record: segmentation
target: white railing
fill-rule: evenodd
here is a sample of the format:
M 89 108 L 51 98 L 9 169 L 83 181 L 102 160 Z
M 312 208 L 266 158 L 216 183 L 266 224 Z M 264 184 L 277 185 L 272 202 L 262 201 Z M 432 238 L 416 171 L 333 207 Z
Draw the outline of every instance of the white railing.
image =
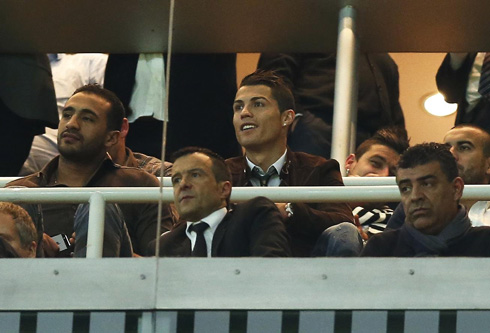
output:
M 101 258 L 103 241 L 102 236 L 104 228 L 104 203 L 133 203 L 156 202 L 161 201 L 167 203 L 173 201 L 173 189 L 168 187 L 160 188 L 153 187 L 149 188 L 136 188 L 102 187 L 100 188 L 6 188 L 0 189 L 0 201 L 35 203 L 75 203 L 90 202 L 89 223 L 89 231 L 87 243 L 87 258 Z M 259 195 L 265 196 L 276 202 L 341 202 L 364 201 L 375 202 L 398 201 L 400 197 L 397 186 L 393 185 L 380 185 L 378 186 L 351 186 L 311 187 L 267 187 L 263 188 L 251 187 L 236 187 L 232 189 L 231 202 L 237 202 L 244 201 Z M 462 199 L 479 200 L 490 200 L 490 185 L 466 185 Z
M 392 185 L 396 184 L 395 177 L 343 177 L 343 181 L 346 186 L 353 185 L 363 186 L 363 185 L 367 186 L 384 185 Z M 0 177 L 0 187 L 4 187 L 8 182 L 18 179 L 20 177 Z M 163 187 L 170 187 L 172 186 L 170 177 L 159 178 L 163 183 Z

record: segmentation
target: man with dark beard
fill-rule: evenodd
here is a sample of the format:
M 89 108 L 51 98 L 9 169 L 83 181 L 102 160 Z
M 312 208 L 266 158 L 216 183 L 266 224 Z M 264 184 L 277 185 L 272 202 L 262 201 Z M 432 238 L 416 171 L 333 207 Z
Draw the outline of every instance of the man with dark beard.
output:
M 152 187 L 160 186 L 157 178 L 140 169 L 125 167 L 114 164 L 107 152 L 109 148 L 117 143 L 124 116 L 124 107 L 115 94 L 96 85 L 86 85 L 76 90 L 63 109 L 58 129 L 58 144 L 60 155 L 51 160 L 40 172 L 12 182 L 8 186 L 45 187 L 57 187 L 61 186 L 76 187 Z M 157 204 L 123 204 L 110 206 L 110 212 L 120 219 L 106 219 L 104 238 L 104 256 L 131 256 L 131 246 L 125 234 L 129 232 L 135 253 L 143 255 L 148 243 L 156 237 L 157 215 Z M 50 204 L 43 207 L 45 233 L 52 236 L 60 233 L 70 235 L 76 230 L 76 246 L 81 247 L 86 243 L 87 224 L 74 218 L 75 214 L 84 215 L 78 210 L 80 205 L 60 204 Z M 163 231 L 168 230 L 172 224 L 172 218 L 167 205 L 161 222 Z

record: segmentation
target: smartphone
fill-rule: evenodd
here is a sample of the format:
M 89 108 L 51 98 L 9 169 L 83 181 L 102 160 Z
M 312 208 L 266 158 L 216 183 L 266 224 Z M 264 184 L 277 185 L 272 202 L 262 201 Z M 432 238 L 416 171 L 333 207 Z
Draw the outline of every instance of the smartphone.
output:
M 59 234 L 52 237 L 52 239 L 58 244 L 60 251 L 60 253 L 64 251 L 66 251 L 70 249 L 71 244 L 68 238 L 65 234 Z

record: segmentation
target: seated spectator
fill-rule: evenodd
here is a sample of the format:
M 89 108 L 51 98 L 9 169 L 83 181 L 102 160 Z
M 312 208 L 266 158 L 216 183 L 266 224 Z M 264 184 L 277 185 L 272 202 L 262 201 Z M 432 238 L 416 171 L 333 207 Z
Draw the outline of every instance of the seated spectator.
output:
M 105 69 L 108 55 L 99 53 L 86 53 L 70 54 L 56 53 L 54 54 L 48 54 L 51 69 L 59 117 L 61 114 L 64 106 L 75 90 L 87 84 L 99 84 L 103 86 Z M 59 154 L 57 146 L 57 129 L 45 128 L 45 134 L 35 136 L 28 157 L 19 173 L 19 176 L 25 176 L 39 171 L 53 158 Z
M 434 143 L 426 143 L 409 148 L 400 158 L 396 178 L 406 216 L 405 222 L 401 228 L 396 230 L 387 230 L 370 238 L 362 252 L 362 256 L 397 257 L 442 256 L 490 256 L 490 227 L 472 227 L 465 207 L 459 204 L 463 192 L 464 184 L 462 178 L 458 176 L 458 169 L 456 161 L 446 145 Z
M 206 149 L 190 147 L 176 152 L 174 160 L 172 180 L 174 192 L 174 200 L 175 206 L 182 220 L 173 230 L 164 234 L 160 237 L 159 256 L 231 257 L 246 257 L 250 256 L 271 257 L 282 257 L 290 255 L 289 238 L 282 221 L 281 215 L 275 205 L 269 200 L 263 197 L 258 197 L 246 202 L 236 205 L 232 210 L 227 208 L 231 191 L 231 175 L 223 159 L 218 155 Z M 149 252 L 155 252 L 155 244 L 151 245 Z
M 51 160 L 40 172 L 14 181 L 7 185 L 34 187 L 105 187 L 159 187 L 159 182 L 155 177 L 142 170 L 115 165 L 107 153 L 108 149 L 117 142 L 124 117 L 124 109 L 122 104 L 113 93 L 96 85 L 86 85 L 77 90 L 65 105 L 58 129 L 58 144 L 60 155 Z M 158 204 L 119 204 L 129 232 L 135 253 L 142 255 L 150 242 L 156 238 Z M 51 236 L 61 234 L 72 235 L 74 228 L 74 217 L 79 205 L 61 204 L 43 204 L 44 227 L 47 234 Z M 170 229 L 173 221 L 168 205 L 165 205 L 161 223 L 164 231 Z M 104 247 L 111 247 L 105 240 Z M 84 241 L 76 239 L 77 243 Z M 110 221 L 106 218 L 106 224 Z
M 293 95 L 282 79 L 271 72 L 262 71 L 251 74 L 244 78 L 235 97 L 233 122 L 238 141 L 246 151 L 244 156 L 228 159 L 227 164 L 231 171 L 234 186 L 343 186 L 339 165 L 337 161 L 303 153 L 297 153 L 290 150 L 286 145 L 288 131 L 295 117 Z M 350 208 L 346 203 L 275 203 L 285 219 L 286 229 L 291 237 L 293 257 L 306 257 L 310 256 L 319 236 L 328 228 L 342 222 L 353 222 L 353 217 Z
M 2 240 L 0 248 L 0 257 L 11 258 L 15 257 L 30 258 L 35 258 L 36 254 L 38 235 L 34 224 L 29 214 L 21 207 L 12 203 L 6 202 L 0 202 L 0 239 Z
M 484 129 L 472 124 L 461 124 L 456 126 L 447 132 L 444 138 L 444 142 L 451 147 L 450 150 L 456 160 L 460 177 L 462 178 L 465 184 L 475 185 L 478 184 L 490 184 L 490 134 Z M 473 226 L 490 226 L 490 222 L 489 201 L 462 200 L 462 204 L 469 210 L 468 214 Z M 386 228 L 393 229 L 400 228 L 405 219 L 404 211 L 400 204 L 395 211 Z
M 354 154 L 349 155 L 345 163 L 346 173 L 348 177 L 381 177 L 394 176 L 396 166 L 400 156 L 409 146 L 409 141 L 405 129 L 401 128 L 385 128 L 377 131 L 373 137 L 361 143 Z M 385 203 L 370 202 L 360 203 L 351 203 L 353 214 L 360 224 L 364 240 L 372 235 L 384 230 L 388 221 L 393 214 L 393 209 Z
M 140 168 L 158 177 L 161 175 L 161 160 L 155 157 L 132 151 L 131 149 L 126 146 L 126 138 L 129 131 L 129 123 L 126 117 L 124 118 L 117 143 L 110 147 L 108 152 L 114 162 L 120 165 L 131 167 Z M 166 177 L 171 175 L 172 164 L 168 162 L 164 161 L 164 172 L 163 176 Z

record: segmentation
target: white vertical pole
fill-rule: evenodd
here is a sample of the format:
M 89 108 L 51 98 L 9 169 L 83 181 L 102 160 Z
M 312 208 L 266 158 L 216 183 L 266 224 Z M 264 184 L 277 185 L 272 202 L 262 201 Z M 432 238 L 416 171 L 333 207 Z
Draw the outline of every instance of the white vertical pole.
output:
M 103 196 L 98 192 L 93 193 L 89 200 L 90 205 L 89 210 L 89 214 L 87 243 L 87 247 L 86 258 L 101 258 L 103 251 L 103 247 L 105 212 L 105 202 Z
M 341 9 L 339 17 L 339 30 L 337 50 L 337 56 L 335 86 L 333 123 L 332 136 L 332 145 L 331 158 L 336 159 L 340 164 L 343 175 L 345 160 L 350 152 L 351 146 L 355 140 L 355 133 L 351 133 L 352 128 L 355 128 L 355 122 L 357 118 L 357 96 L 358 88 L 357 75 L 358 77 L 357 65 L 359 53 L 355 31 L 355 22 L 356 12 L 354 8 L 349 5 Z

